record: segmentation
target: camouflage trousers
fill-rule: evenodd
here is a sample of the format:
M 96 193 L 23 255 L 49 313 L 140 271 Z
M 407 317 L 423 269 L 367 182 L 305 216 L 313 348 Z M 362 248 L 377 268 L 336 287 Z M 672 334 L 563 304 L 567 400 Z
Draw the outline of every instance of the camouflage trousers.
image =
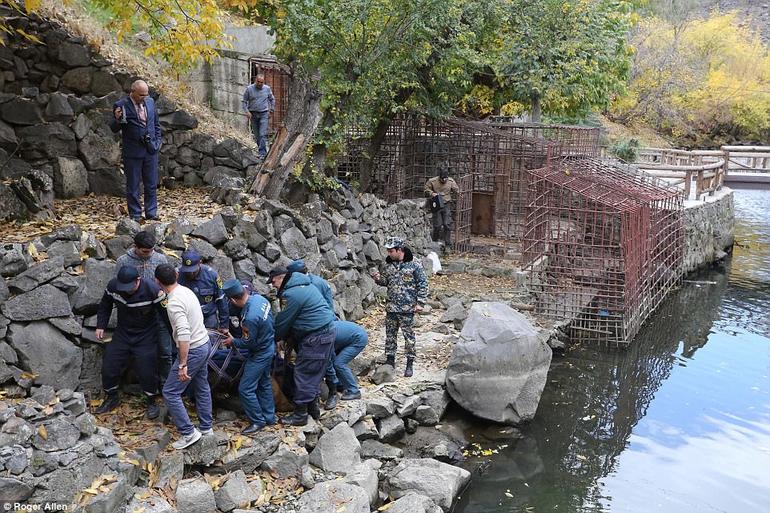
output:
M 414 313 L 395 313 L 389 312 L 386 314 L 385 325 L 386 330 L 385 351 L 386 356 L 391 356 L 395 357 L 397 348 L 397 337 L 399 328 L 401 329 L 405 342 L 405 354 L 408 359 L 415 359 L 415 336 L 413 328 L 414 322 Z

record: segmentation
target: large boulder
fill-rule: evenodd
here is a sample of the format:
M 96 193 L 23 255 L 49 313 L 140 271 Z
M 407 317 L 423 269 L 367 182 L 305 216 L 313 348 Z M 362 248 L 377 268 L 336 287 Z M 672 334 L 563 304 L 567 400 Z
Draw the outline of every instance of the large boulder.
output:
M 441 509 L 431 498 L 415 493 L 407 493 L 406 495 L 389 504 L 388 513 L 442 513 Z
M 180 481 L 176 490 L 177 510 L 188 513 L 211 513 L 217 510 L 215 496 L 211 486 L 202 478 L 193 478 Z
M 2 308 L 4 315 L 13 321 L 32 321 L 54 317 L 65 317 L 71 315 L 70 303 L 66 293 L 49 284 L 46 284 L 29 292 L 18 295 L 7 301 Z
M 55 162 L 54 171 L 54 187 L 57 198 L 72 198 L 85 195 L 88 191 L 89 186 L 88 177 L 88 172 L 82 161 L 76 158 L 64 157 L 58 157 Z
M 318 443 L 310 455 L 310 463 L 326 471 L 344 473 L 350 470 L 352 466 L 357 465 L 360 461 L 360 456 L 361 446 L 352 428 L 344 423 L 337 424 L 334 428 L 319 439 Z
M 302 494 L 298 503 L 299 513 L 370 513 L 369 497 L 366 491 L 359 486 L 337 481 L 332 481 L 319 484 L 312 489 Z
M 388 478 L 388 482 L 390 493 L 393 497 L 399 498 L 410 493 L 416 493 L 426 496 L 432 500 L 445 511 L 450 511 L 454 499 L 469 480 L 471 475 L 467 470 L 431 459 L 405 459 L 397 465 Z
M 54 159 L 61 156 L 77 157 L 77 144 L 74 132 L 60 121 L 19 128 L 16 133 L 21 143 L 21 156 L 27 160 L 48 159 Z
M 215 246 L 225 243 L 228 239 L 228 234 L 221 215 L 216 215 L 211 220 L 204 223 L 199 226 L 192 232 L 192 236 L 203 239 Z
M 39 384 L 72 389 L 78 388 L 83 356 L 82 350 L 74 344 L 48 322 L 38 321 L 26 325 L 18 324 L 10 324 L 8 338 L 10 344 L 17 352 L 22 367 L 37 375 L 35 382 Z
M 10 280 L 8 284 L 9 288 L 18 293 L 22 293 L 31 291 L 41 285 L 48 282 L 61 275 L 64 271 L 64 257 L 55 257 L 36 264 L 17 276 Z
M 108 283 L 115 273 L 115 264 L 105 260 L 102 261 L 88 258 L 84 265 L 84 269 L 86 278 L 75 293 L 72 300 L 72 307 L 76 314 L 91 315 L 96 313 L 101 298 Z
M 530 420 L 534 417 L 542 391 L 545 385 L 552 355 L 552 351 L 545 341 L 547 337 L 524 316 L 506 304 L 490 302 L 482 302 L 473 304 L 449 363 L 446 374 L 446 387 L 452 398 L 463 408 L 479 417 L 501 423 L 514 424 Z

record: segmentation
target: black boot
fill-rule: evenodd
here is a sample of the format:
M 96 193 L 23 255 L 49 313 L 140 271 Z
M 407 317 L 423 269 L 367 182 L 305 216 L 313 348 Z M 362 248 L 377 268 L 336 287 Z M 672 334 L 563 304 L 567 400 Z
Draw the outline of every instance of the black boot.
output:
M 338 402 L 338 396 L 336 392 L 330 392 L 329 396 L 326 401 L 325 404 L 324 409 L 327 410 L 332 410 L 337 406 Z
M 121 402 L 120 397 L 117 391 L 108 393 L 106 397 L 95 411 L 96 414 L 102 414 L 110 412 L 117 408 Z
M 386 358 L 385 365 L 390 365 L 390 366 L 395 368 L 395 356 L 393 355 L 386 355 Z
M 412 377 L 413 375 L 413 363 L 414 359 L 412 358 L 407 358 L 406 366 L 404 374 L 404 377 Z
M 314 420 L 319 420 L 321 413 L 319 403 L 320 402 L 317 396 L 312 402 L 308 404 L 306 409 L 308 413 Z
M 307 425 L 308 419 L 308 405 L 297 405 L 294 410 L 294 412 L 290 416 L 282 418 L 280 422 L 284 425 L 297 426 L 303 426 Z
M 160 409 L 156 402 L 156 396 L 147 396 L 147 401 L 146 418 L 150 420 L 157 419 L 160 415 Z

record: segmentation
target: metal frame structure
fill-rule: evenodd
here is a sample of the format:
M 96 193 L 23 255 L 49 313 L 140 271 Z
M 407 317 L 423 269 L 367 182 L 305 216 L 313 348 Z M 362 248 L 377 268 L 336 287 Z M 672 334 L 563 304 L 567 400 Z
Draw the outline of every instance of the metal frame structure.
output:
M 524 270 L 529 272 L 530 289 L 537 295 L 537 310 L 548 319 L 570 321 L 571 339 L 581 341 L 600 342 L 612 345 L 626 345 L 631 342 L 644 321 L 678 283 L 683 270 L 684 233 L 682 212 L 683 200 L 678 189 L 629 166 L 620 166 L 596 159 L 569 158 L 550 161 L 546 166 L 529 172 L 528 204 L 522 246 Z
M 518 244 L 521 237 L 527 194 L 527 170 L 543 167 L 550 156 L 599 156 L 599 132 L 597 128 L 515 123 L 498 117 L 489 122 L 469 121 L 456 118 L 432 119 L 418 113 L 399 115 L 390 123 L 376 151 L 370 149 L 370 139 L 359 129 L 348 130 L 346 150 L 339 163 L 337 176 L 343 180 L 360 182 L 363 166 L 372 165 L 372 190 L 392 202 L 407 198 L 423 197 L 424 183 L 445 167 L 458 183 L 461 192 L 455 210 L 455 250 L 472 250 L 471 234 L 496 237 L 505 246 Z

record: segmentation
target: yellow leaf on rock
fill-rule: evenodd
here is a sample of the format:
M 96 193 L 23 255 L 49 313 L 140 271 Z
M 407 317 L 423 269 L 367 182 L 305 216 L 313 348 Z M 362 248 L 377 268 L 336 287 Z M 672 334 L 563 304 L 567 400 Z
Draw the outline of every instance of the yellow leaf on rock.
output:
M 43 440 L 47 440 L 48 436 L 45 426 L 41 425 L 38 428 L 38 433 L 41 438 L 43 438 Z

